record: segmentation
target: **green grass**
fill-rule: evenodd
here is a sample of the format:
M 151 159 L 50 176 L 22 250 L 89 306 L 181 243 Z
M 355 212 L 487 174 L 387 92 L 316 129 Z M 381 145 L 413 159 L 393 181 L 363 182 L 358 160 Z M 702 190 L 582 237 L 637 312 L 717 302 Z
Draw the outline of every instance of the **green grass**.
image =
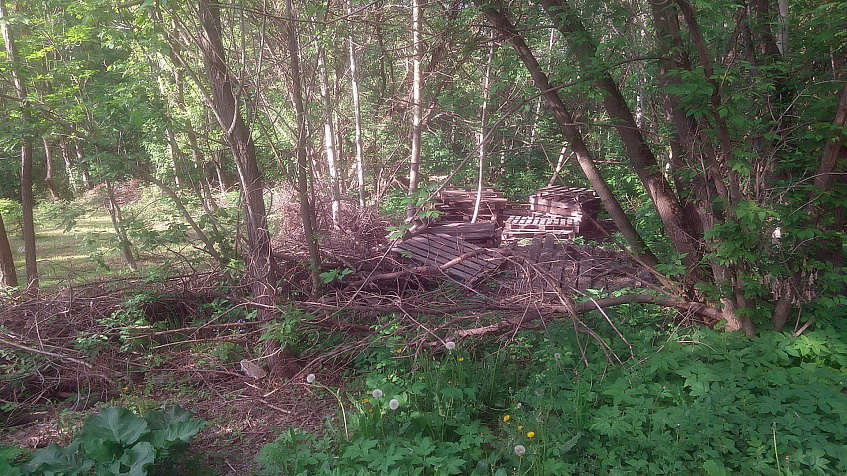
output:
M 106 276 L 117 276 L 129 273 L 129 268 L 118 251 L 108 249 L 115 235 L 108 212 L 103 209 L 95 210 L 80 218 L 71 230 L 66 231 L 60 220 L 50 216 L 44 208 L 38 208 L 35 215 L 36 245 L 40 285 L 44 287 L 85 283 Z M 24 243 L 19 224 L 14 224 L 8 232 L 19 280 L 23 284 L 26 275 L 25 266 L 25 259 L 22 249 Z M 92 253 L 102 253 L 102 263 L 107 264 L 108 270 L 92 258 Z
M 104 208 L 100 199 L 79 199 L 73 202 L 41 203 L 34 211 L 39 278 L 41 287 L 77 285 L 100 279 L 139 275 L 132 272 L 117 246 L 116 234 L 108 211 Z M 195 236 L 169 201 L 161 198 L 153 189 L 145 189 L 138 202 L 124 205 L 122 212 L 139 268 L 154 267 L 173 261 L 192 260 L 192 266 L 206 267 L 202 262 L 206 257 L 189 243 Z M 5 223 L 20 284 L 24 284 L 26 274 L 19 206 L 6 201 L 2 205 L 12 217 Z M 168 269 L 179 269 L 182 265 L 171 265 Z

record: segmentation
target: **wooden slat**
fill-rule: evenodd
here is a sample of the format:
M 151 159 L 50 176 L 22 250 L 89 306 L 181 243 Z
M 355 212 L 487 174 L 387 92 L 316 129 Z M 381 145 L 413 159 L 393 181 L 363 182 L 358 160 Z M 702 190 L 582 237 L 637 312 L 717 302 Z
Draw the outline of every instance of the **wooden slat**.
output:
M 470 251 L 481 248 L 463 240 L 448 235 L 427 233 L 412 237 L 396 245 L 396 249 L 408 252 L 413 260 L 428 265 L 440 266 Z M 470 282 L 477 280 L 487 273 L 498 267 L 502 262 L 502 258 L 480 255 L 466 259 L 447 269 L 446 273 L 457 278 Z

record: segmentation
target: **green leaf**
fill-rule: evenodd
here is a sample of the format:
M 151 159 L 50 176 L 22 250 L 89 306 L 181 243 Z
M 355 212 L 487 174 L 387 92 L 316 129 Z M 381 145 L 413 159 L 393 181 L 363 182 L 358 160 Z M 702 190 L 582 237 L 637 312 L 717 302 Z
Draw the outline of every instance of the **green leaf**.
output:
M 131 446 L 143 435 L 150 431 L 147 422 L 130 411 L 122 407 L 111 407 L 103 410 L 99 413 L 88 418 L 77 436 L 80 440 L 91 440 L 102 439 L 120 443 L 126 446 Z
M 92 467 L 93 463 L 85 459 L 79 450 L 80 446 L 79 441 L 75 441 L 64 449 L 53 442 L 45 448 L 36 452 L 32 459 L 25 467 L 31 472 L 37 474 L 61 474 L 65 476 L 74 476 L 78 474 L 86 474 Z
M 120 460 L 112 465 L 112 474 L 116 475 L 137 476 L 146 476 L 147 474 L 145 467 L 153 463 L 155 458 L 153 446 L 149 443 L 143 441 L 138 443 L 124 453 Z M 121 468 L 129 468 L 124 470 Z

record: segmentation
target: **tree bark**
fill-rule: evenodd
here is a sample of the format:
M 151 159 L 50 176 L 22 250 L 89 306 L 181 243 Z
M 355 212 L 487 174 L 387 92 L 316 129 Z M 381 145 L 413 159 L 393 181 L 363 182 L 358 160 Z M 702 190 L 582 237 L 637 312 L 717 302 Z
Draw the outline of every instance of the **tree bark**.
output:
M 53 178 L 52 155 L 52 145 L 47 137 L 43 137 L 42 140 L 45 153 L 46 171 L 44 181 L 51 194 L 52 201 L 56 202 L 60 200 L 60 197 L 56 189 Z
M 351 92 L 354 109 L 355 129 L 356 162 L 357 166 L 358 192 L 360 208 L 364 208 L 366 204 L 366 194 L 364 165 L 360 100 L 357 71 L 357 58 L 353 32 L 352 9 L 352 0 L 348 0 L 347 7 L 348 14 L 351 18 L 348 24 L 349 32 L 348 36 L 349 46 L 349 55 L 351 82 Z
M 332 110 L 330 94 L 328 83 L 328 75 L 325 62 L 325 52 L 322 46 L 318 46 L 318 76 L 323 108 L 325 153 L 330 185 L 331 215 L 334 229 L 340 230 L 341 212 L 339 187 L 338 158 L 336 146 L 335 135 L 332 118 Z
M 297 142 L 296 146 L 297 164 L 297 180 L 301 219 L 310 257 L 311 277 L 313 294 L 317 295 L 320 291 L 322 282 L 320 276 L 320 270 L 321 260 L 319 244 L 315 233 L 313 208 L 310 203 L 309 184 L 309 163 L 307 155 L 307 119 L 304 106 L 299 57 L 300 53 L 298 31 L 296 27 L 296 18 L 292 0 L 286 0 L 285 6 L 288 19 L 287 28 L 288 52 L 290 56 L 292 84 L 291 93 L 295 111 Z
M 132 271 L 138 271 L 137 263 L 133 253 L 132 248 L 123 223 L 120 207 L 115 198 L 113 187 L 111 181 L 106 179 L 106 192 L 107 190 L 106 205 L 110 214 L 110 218 L 117 237 L 120 250 L 125 260 Z
M 3 221 L 2 214 L 0 214 L 0 284 L 11 287 L 18 287 L 18 281 L 16 271 L 14 264 L 14 260 L 5 226 Z
M 410 155 L 409 190 L 410 199 L 407 216 L 412 219 L 417 213 L 417 194 L 419 182 L 419 171 L 421 156 L 422 110 L 421 98 L 422 82 L 422 74 L 421 65 L 423 53 L 423 47 L 421 41 L 421 19 L 422 11 L 421 0 L 412 0 L 412 11 L 413 73 L 412 118 L 412 137 Z
M 553 114 L 587 178 L 636 256 L 647 266 L 654 267 L 658 264 L 658 260 L 634 228 L 597 167 L 594 160 L 573 120 L 572 116 L 555 90 L 550 86 L 548 77 L 541 69 L 531 50 L 511 22 L 501 10 L 495 9 L 491 3 L 484 3 L 484 0 L 474 0 L 475 4 L 481 7 L 484 15 L 491 25 L 504 34 L 518 56 L 524 64 Z
M 239 100 L 234 93 L 237 89 L 226 61 L 221 33 L 222 31 L 219 5 L 212 0 L 199 0 L 198 11 L 200 27 L 199 44 L 211 89 L 215 113 L 236 163 L 243 195 L 249 247 L 248 270 L 253 279 L 252 290 L 260 319 L 270 319 L 276 316 L 275 305 L 277 270 L 272 255 L 272 248 L 267 225 L 261 173 L 258 168 L 255 146 L 249 129 L 243 119 L 240 109 Z M 269 367 L 273 371 L 280 362 L 279 342 L 270 341 L 269 347 L 265 349 Z
M 27 132 L 29 125 L 28 93 L 26 85 L 18 73 L 17 68 L 13 67 L 11 71 L 12 81 L 22 108 L 21 113 L 22 122 L 21 141 L 21 196 L 23 229 L 28 293 L 37 293 L 39 286 L 37 266 L 36 241 L 33 212 L 34 204 L 32 186 L 33 178 L 32 173 L 33 143 L 34 139 L 31 133 Z M 21 64 L 15 39 L 14 33 L 8 19 L 8 14 L 5 0 L 0 0 L 0 28 L 5 43 L 8 60 L 15 65 Z
M 77 177 L 75 169 L 72 162 L 69 146 L 66 136 L 62 135 L 59 140 L 59 144 L 67 175 L 68 175 L 69 184 L 75 198 L 78 195 L 79 191 L 78 177 Z
M 492 29 L 488 58 L 485 69 L 483 79 L 482 104 L 480 110 L 480 128 L 478 134 L 477 149 L 478 155 L 478 177 L 477 192 L 471 224 L 477 222 L 485 179 L 484 175 L 485 171 L 485 165 L 487 157 L 485 144 L 487 112 L 490 86 L 491 66 L 496 48 Z
M 656 158 L 642 134 L 630 109 L 617 84 L 606 69 L 595 71 L 598 65 L 603 65 L 602 58 L 597 57 L 596 42 L 585 28 L 575 12 L 562 0 L 539 0 L 555 27 L 569 40 L 571 48 L 585 74 L 593 76 L 595 86 L 602 91 L 602 102 L 625 148 L 632 168 L 638 176 L 652 200 L 664 225 L 673 246 L 679 253 L 684 254 L 683 262 L 692 270 L 699 263 L 702 253 L 698 244 L 699 238 L 699 227 L 688 221 L 681 204 L 675 195 L 672 188 L 662 173 Z

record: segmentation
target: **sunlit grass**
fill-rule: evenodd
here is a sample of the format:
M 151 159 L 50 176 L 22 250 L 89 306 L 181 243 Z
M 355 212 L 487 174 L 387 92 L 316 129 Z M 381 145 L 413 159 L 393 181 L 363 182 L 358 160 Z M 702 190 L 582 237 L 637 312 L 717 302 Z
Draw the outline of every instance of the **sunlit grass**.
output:
M 35 208 L 36 245 L 40 286 L 45 287 L 77 285 L 100 279 L 126 277 L 134 274 L 118 249 L 116 236 L 109 213 L 100 200 L 87 200 L 81 199 L 65 206 L 46 204 Z M 148 193 L 137 203 L 126 204 L 123 208 L 125 218 L 132 218 L 146 230 L 161 231 L 167 228 L 166 217 L 175 216 L 171 206 L 154 193 Z M 188 242 L 169 244 L 170 251 L 156 247 L 151 248 L 143 243 L 133 242 L 137 263 L 143 274 L 145 267 L 160 265 L 173 257 L 174 252 L 183 257 L 194 257 L 199 254 Z M 6 224 L 20 285 L 25 284 L 26 274 L 23 241 L 20 221 Z M 73 223 L 68 222 L 70 216 L 74 216 Z M 172 269 L 179 270 L 179 264 Z M 188 236 L 193 239 L 193 232 Z
M 112 250 L 109 241 L 114 239 L 114 232 L 107 209 L 95 210 L 80 218 L 72 229 L 66 232 L 62 224 L 46 216 L 42 210 L 35 210 L 35 220 L 37 260 L 40 283 L 42 287 L 77 284 L 108 276 L 125 274 L 130 271 L 119 252 Z M 16 225 L 9 230 L 9 236 L 19 280 L 23 285 L 26 275 L 23 248 L 24 243 L 19 226 Z M 104 251 L 103 259 L 109 269 L 105 269 L 92 259 L 91 252 L 99 249 Z

